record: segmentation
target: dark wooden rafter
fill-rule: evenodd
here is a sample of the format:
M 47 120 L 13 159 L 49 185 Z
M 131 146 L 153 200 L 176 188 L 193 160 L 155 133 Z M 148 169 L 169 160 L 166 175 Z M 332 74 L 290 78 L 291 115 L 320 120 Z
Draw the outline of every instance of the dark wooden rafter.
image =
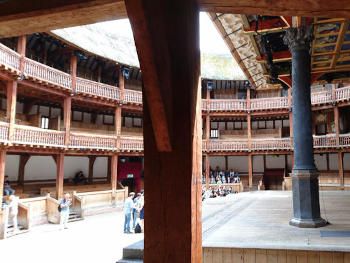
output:
M 90 24 L 103 21 L 122 18 L 126 18 L 126 12 L 124 2 L 120 0 L 75 0 L 74 2 L 70 1 L 48 1 L 44 2 L 40 1 L 32 1 L 30 6 L 28 1 L 16 1 L 16 3 L 9 1 L 1 4 L 0 19 L 0 37 L 6 37 L 15 36 L 39 32 L 46 32 L 54 29 L 70 27 L 80 25 Z
M 244 30 L 245 33 L 250 34 L 256 34 L 256 28 L 258 33 L 275 32 L 277 32 L 289 27 L 288 25 L 283 19 L 279 18 L 272 18 L 272 19 L 261 21 L 254 21 L 250 23 L 250 27 L 245 29 Z
M 292 58 L 291 54 L 289 50 L 284 50 L 286 51 L 273 52 L 273 62 L 279 62 L 291 60 Z M 259 59 L 257 59 L 258 62 L 262 62 L 266 63 L 267 57 L 266 59 L 266 54 Z
M 330 5 L 328 0 L 314 0 L 307 2 L 300 0 L 292 1 L 284 0 L 274 1 L 272 5 L 270 1 L 238 0 L 234 1 L 228 0 L 197 0 L 201 8 L 201 11 L 221 13 L 240 14 L 253 14 L 282 16 L 294 16 L 313 17 L 317 16 L 322 17 L 348 17 L 350 10 L 350 3 L 345 0 L 335 2 Z

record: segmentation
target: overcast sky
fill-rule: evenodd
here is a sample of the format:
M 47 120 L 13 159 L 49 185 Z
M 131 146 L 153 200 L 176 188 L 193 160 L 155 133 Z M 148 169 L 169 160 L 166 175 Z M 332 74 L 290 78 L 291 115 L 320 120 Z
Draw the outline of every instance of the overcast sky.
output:
M 222 38 L 211 21 L 209 17 L 206 13 L 200 13 L 200 44 L 201 52 L 207 54 L 230 55 L 230 52 Z M 110 28 L 110 32 L 125 37 L 132 38 L 132 32 L 130 24 L 128 19 L 124 19 L 120 20 L 112 21 L 107 22 L 99 23 L 99 26 L 103 26 L 105 28 Z

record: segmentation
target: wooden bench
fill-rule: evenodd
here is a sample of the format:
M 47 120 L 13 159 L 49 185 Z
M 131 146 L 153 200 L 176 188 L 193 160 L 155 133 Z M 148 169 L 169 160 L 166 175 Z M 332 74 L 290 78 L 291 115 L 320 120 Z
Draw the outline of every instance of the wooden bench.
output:
M 111 190 L 111 185 L 109 184 L 97 184 L 93 185 L 71 185 L 65 186 L 64 185 L 63 190 L 65 193 L 67 192 L 71 194 L 75 191 L 78 193 L 84 192 L 99 191 L 107 190 Z M 49 193 L 54 196 L 56 192 L 56 187 L 45 187 L 40 189 L 40 193 L 41 195 L 45 195 Z

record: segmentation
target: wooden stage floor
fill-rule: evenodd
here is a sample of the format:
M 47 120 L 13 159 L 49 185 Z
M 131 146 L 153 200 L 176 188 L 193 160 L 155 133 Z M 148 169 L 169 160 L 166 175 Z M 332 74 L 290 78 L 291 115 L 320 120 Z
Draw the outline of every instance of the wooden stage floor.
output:
M 350 191 L 320 191 L 320 202 L 322 217 L 331 223 L 325 227 L 314 229 L 303 229 L 289 226 L 289 221 L 292 217 L 292 195 L 291 191 L 256 191 L 254 192 L 248 192 L 232 195 L 225 197 L 208 199 L 203 202 L 203 247 L 214 248 L 247 248 L 270 249 L 298 250 L 331 251 L 350 252 Z

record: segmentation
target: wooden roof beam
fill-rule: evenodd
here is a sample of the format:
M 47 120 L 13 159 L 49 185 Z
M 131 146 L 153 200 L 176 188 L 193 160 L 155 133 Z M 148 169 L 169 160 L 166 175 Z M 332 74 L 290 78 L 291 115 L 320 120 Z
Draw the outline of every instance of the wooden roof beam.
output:
M 287 61 L 292 59 L 292 56 L 289 50 L 284 50 L 286 51 L 273 52 L 273 62 L 278 62 Z M 265 63 L 267 59 L 265 54 L 263 57 L 259 59 L 257 57 L 257 61 L 260 62 Z
M 347 0 L 334 1 L 330 4 L 329 0 L 312 0 L 308 1 L 300 0 L 296 0 L 292 1 L 288 0 L 283 0 L 269 1 L 265 0 L 261 1 L 249 0 L 198 0 L 201 10 L 202 11 L 219 13 L 240 14 L 256 14 L 274 16 L 291 16 L 314 17 L 318 16 L 321 17 L 349 17 L 350 9 L 350 2 Z
M 255 21 L 251 23 L 249 28 L 248 29 L 244 29 L 244 32 L 248 34 L 256 34 L 256 25 L 258 25 L 257 30 L 258 33 L 275 32 L 277 32 L 289 27 L 288 24 L 285 23 L 283 19 L 279 18 L 273 18 L 275 19 L 271 19 L 262 21 Z
M 38 32 L 45 32 L 56 29 L 89 24 L 116 19 L 127 18 L 124 0 L 80 0 L 64 1 L 58 0 L 48 1 L 32 0 L 34 1 L 20 0 L 17 1 L 9 1 L 0 4 L 0 37 L 9 37 L 23 35 Z

